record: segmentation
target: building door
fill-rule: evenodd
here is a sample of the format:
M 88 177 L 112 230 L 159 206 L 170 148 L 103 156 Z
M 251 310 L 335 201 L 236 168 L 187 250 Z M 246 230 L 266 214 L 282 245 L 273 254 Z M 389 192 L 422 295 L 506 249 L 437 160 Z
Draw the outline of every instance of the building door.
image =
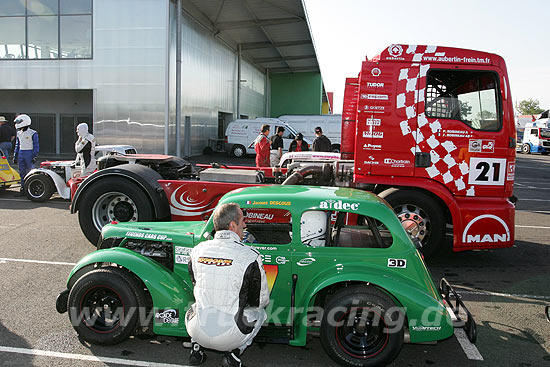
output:
M 31 128 L 39 133 L 39 154 L 42 155 L 46 154 L 49 155 L 56 153 L 56 118 L 55 114 L 28 114 L 32 121 Z

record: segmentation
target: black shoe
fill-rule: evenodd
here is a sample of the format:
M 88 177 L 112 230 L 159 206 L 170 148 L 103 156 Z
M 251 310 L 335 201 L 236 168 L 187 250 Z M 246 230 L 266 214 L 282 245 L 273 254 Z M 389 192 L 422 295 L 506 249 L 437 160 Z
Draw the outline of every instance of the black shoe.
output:
M 206 354 L 198 343 L 193 342 L 192 345 L 192 350 L 189 357 L 189 365 L 193 366 L 197 366 L 201 364 L 206 361 Z
M 246 367 L 241 362 L 239 349 L 236 349 L 230 352 L 225 352 L 222 361 L 222 367 Z

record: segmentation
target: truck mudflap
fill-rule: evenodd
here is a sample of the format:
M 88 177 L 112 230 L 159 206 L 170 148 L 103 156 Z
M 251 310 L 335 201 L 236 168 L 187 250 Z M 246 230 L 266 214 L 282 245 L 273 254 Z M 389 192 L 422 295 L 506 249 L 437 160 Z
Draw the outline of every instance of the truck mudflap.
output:
M 466 334 L 471 343 L 475 343 L 477 339 L 477 326 L 472 315 L 463 302 L 460 295 L 456 292 L 444 277 L 440 281 L 439 291 L 443 299 L 450 314 L 455 328 L 462 328 Z M 453 303 L 453 297 L 455 302 Z

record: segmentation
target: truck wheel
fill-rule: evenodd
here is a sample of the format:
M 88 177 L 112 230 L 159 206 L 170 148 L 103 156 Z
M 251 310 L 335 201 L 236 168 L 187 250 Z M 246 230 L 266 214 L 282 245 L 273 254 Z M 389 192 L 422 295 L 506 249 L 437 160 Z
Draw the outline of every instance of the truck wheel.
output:
M 340 145 L 338 144 L 332 144 L 331 149 L 332 152 L 336 153 L 340 153 Z
M 237 158 L 241 158 L 245 156 L 246 154 L 246 149 L 244 146 L 237 144 L 233 146 L 231 150 L 231 155 Z
M 416 238 L 421 241 L 422 247 L 420 250 L 426 258 L 433 257 L 442 249 L 445 242 L 445 222 L 442 213 L 441 207 L 429 196 L 419 191 L 413 190 L 388 189 L 379 195 L 388 202 L 401 222 L 405 230 L 411 237 Z
M 548 151 L 544 151 L 540 153 L 543 155 L 548 155 L 550 152 Z
M 135 332 L 139 326 L 140 312 L 145 312 L 146 307 L 145 294 L 130 274 L 118 268 L 108 267 L 91 271 L 82 276 L 74 285 L 70 291 L 68 301 L 69 318 L 73 327 L 84 340 L 93 344 L 104 345 L 112 345 L 122 342 Z
M 48 200 L 51 196 L 55 190 L 55 186 L 51 178 L 44 174 L 40 174 L 36 173 L 25 179 L 24 192 L 28 199 L 35 202 L 43 202 Z
M 152 205 L 144 192 L 134 183 L 128 180 L 111 178 L 104 178 L 90 186 L 82 199 L 78 213 L 80 226 L 87 239 L 93 244 L 97 244 L 102 228 L 113 221 L 122 222 L 152 221 L 154 218 Z
M 522 149 L 522 153 L 529 154 L 531 153 L 531 149 L 529 144 L 523 144 Z
M 325 351 L 334 361 L 343 366 L 384 366 L 394 360 L 402 348 L 404 336 L 404 316 L 387 294 L 371 286 L 355 285 L 343 289 L 335 293 L 326 304 L 320 331 L 321 342 Z

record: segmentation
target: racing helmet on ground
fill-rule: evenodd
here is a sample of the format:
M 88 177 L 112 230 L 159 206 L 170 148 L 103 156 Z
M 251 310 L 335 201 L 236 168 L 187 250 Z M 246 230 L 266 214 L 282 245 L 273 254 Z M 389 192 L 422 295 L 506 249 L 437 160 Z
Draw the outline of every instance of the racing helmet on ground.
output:
M 24 114 L 21 114 L 17 116 L 14 121 L 15 123 L 15 127 L 16 129 L 20 129 L 31 125 L 31 119 L 28 115 Z
M 320 247 L 325 246 L 326 239 L 325 238 L 327 229 L 328 217 L 328 213 L 321 211 L 307 211 L 302 214 L 301 221 L 301 240 L 303 244 L 313 247 Z

